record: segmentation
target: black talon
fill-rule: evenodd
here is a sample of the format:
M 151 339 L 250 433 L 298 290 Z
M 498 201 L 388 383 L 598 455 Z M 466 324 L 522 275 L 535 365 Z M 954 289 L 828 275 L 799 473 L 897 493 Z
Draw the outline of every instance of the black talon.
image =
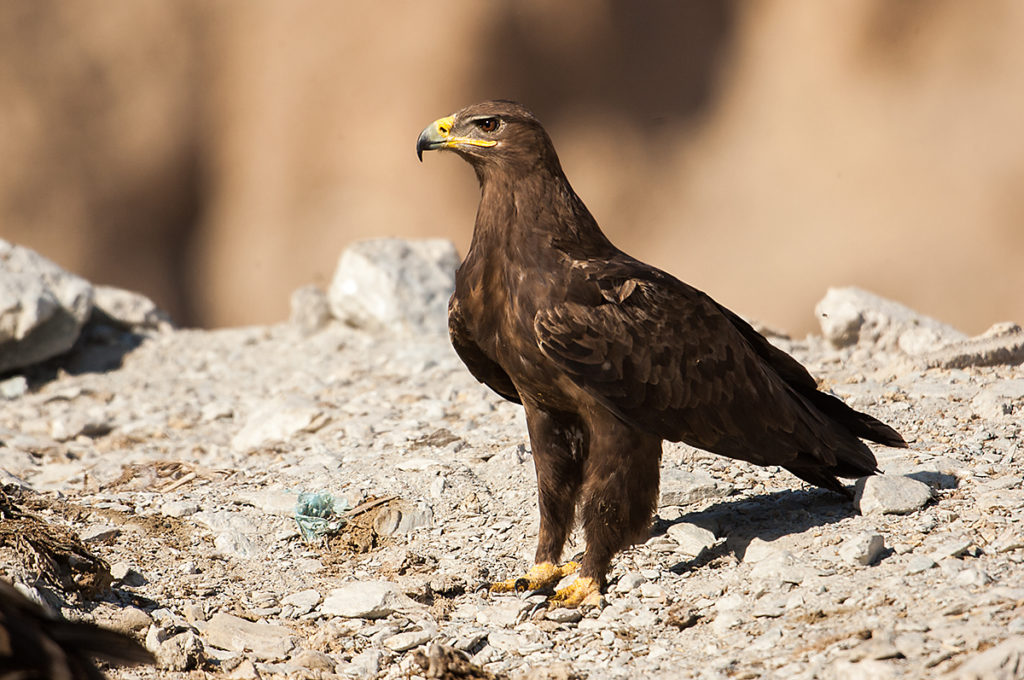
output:
M 527 578 L 519 578 L 515 581 L 514 588 L 517 593 L 521 593 L 526 591 L 529 587 L 530 583 Z
M 548 600 L 546 600 L 532 606 L 528 611 L 526 615 L 523 620 L 529 620 L 533 619 L 536 614 L 541 610 L 547 610 L 550 603 Z
M 555 588 L 548 586 L 550 587 L 543 587 L 524 592 L 522 596 L 524 600 L 536 595 L 541 595 L 545 597 L 549 597 L 555 594 Z

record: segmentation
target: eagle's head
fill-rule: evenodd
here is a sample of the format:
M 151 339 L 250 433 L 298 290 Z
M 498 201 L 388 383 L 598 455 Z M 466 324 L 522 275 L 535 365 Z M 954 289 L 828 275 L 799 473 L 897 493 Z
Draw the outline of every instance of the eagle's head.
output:
M 528 109 L 513 101 L 493 100 L 468 106 L 449 116 L 436 120 L 425 128 L 417 139 L 416 150 L 421 162 L 423 150 L 452 150 L 469 162 L 483 176 L 488 170 L 500 168 L 505 171 L 528 171 L 540 164 L 552 163 L 557 168 L 558 162 L 550 139 L 538 120 Z

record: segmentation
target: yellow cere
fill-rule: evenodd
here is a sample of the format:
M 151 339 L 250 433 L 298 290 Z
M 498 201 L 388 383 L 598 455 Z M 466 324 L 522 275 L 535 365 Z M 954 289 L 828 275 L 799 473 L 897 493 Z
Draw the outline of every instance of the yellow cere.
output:
M 443 136 L 447 137 L 450 133 L 454 125 L 454 116 L 449 116 L 437 120 L 434 124 L 439 133 Z

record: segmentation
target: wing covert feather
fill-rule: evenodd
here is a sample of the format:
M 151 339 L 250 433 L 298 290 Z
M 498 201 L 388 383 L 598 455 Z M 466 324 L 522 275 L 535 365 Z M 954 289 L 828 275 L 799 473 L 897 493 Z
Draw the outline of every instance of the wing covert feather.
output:
M 535 329 L 541 350 L 580 386 L 626 422 L 666 439 L 686 442 L 705 449 L 762 464 L 782 464 L 796 458 L 799 447 L 776 448 L 767 443 L 805 429 L 807 419 L 821 420 L 806 410 L 787 382 L 768 366 L 732 319 L 707 295 L 668 276 L 633 278 L 627 296 L 619 303 L 605 297 L 599 305 L 568 301 L 540 311 L 535 318 Z M 830 452 L 815 452 L 823 462 L 832 462 Z M 793 364 L 800 365 L 780 351 Z

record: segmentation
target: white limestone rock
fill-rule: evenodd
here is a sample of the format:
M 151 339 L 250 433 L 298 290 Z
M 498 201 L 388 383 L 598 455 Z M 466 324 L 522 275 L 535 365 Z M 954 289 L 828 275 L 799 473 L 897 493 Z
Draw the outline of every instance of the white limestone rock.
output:
M 352 618 L 376 619 L 386 617 L 395 612 L 406 612 L 423 607 L 401 592 L 395 584 L 383 581 L 364 581 L 350 583 L 331 591 L 320 607 L 320 611 L 325 615 Z
M 838 554 L 844 561 L 865 566 L 872 564 L 880 557 L 885 549 L 884 540 L 881 535 L 873 533 L 862 533 L 848 538 L 839 547 Z
M 335 318 L 352 326 L 370 329 L 386 328 L 412 334 L 419 333 L 447 334 L 447 302 L 454 289 L 454 276 L 460 260 L 453 244 L 443 239 L 408 240 L 391 238 L 362 241 L 354 244 L 342 254 L 328 293 L 330 308 Z
M 326 326 L 332 317 L 327 294 L 315 285 L 308 285 L 295 290 L 290 297 L 290 312 L 289 323 L 299 328 L 304 335 L 312 335 Z
M 329 420 L 329 415 L 320 407 L 304 400 L 295 399 L 291 400 L 270 400 L 255 408 L 240 431 L 232 438 L 231 445 L 235 451 L 244 452 L 281 442 L 288 441 L 301 432 L 315 432 Z
M 31 250 L 0 240 L 0 373 L 34 364 L 64 353 L 73 346 L 92 310 L 94 293 L 93 287 L 85 280 L 62 269 L 54 263 Z
M 855 488 L 854 505 L 863 515 L 876 514 L 910 514 L 924 507 L 933 497 L 933 490 L 925 483 L 912 478 L 898 475 L 879 475 L 858 479 Z
M 260 660 L 276 660 L 286 658 L 297 645 L 298 639 L 288 627 L 279 625 L 251 622 L 226 613 L 217 613 L 210 619 L 205 628 L 204 635 L 211 646 L 236 652 L 250 651 Z
M 833 347 L 840 348 L 860 344 L 877 347 L 887 351 L 899 351 L 905 354 L 918 355 L 948 343 L 965 340 L 967 336 L 954 328 L 917 312 L 900 304 L 855 287 L 829 288 L 825 296 L 817 305 L 815 309 L 824 336 Z
M 715 479 L 704 471 L 692 472 L 676 468 L 667 467 L 661 470 L 660 496 L 659 507 L 670 506 L 683 506 L 712 498 L 721 498 L 730 495 L 733 489 L 732 485 Z
M 695 558 L 699 557 L 704 551 L 713 547 L 716 543 L 716 537 L 711 531 L 691 523 L 681 522 L 669 526 L 666 531 L 667 535 L 679 544 L 679 551 L 688 556 Z
M 110 286 L 99 285 L 94 287 L 94 311 L 102 315 L 101 317 L 117 326 L 131 330 L 169 330 L 173 327 L 169 315 L 158 307 L 151 299 L 139 293 Z

